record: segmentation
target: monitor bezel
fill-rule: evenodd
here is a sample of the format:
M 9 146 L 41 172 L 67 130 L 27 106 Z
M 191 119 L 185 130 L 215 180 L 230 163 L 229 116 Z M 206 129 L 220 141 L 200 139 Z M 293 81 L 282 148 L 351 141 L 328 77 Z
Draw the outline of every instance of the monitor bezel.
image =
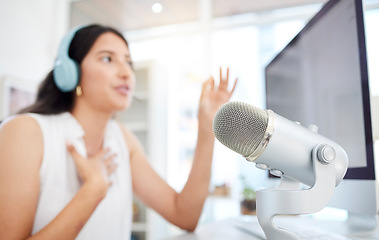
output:
M 363 106 L 363 113 L 365 134 L 366 160 L 367 164 L 366 167 L 348 168 L 347 172 L 344 179 L 354 179 L 375 180 L 374 154 L 373 145 L 372 125 L 371 116 L 370 96 L 368 74 L 366 47 L 365 35 L 362 0 L 354 0 L 355 5 L 357 29 L 359 58 L 360 68 L 362 100 Z M 269 67 L 277 61 L 283 55 L 285 50 L 295 44 L 301 37 L 305 33 L 325 15 L 332 8 L 341 0 L 330 0 L 320 10 L 303 28 L 272 60 L 265 68 L 265 81 L 267 81 L 267 72 Z M 267 83 L 266 86 L 266 107 L 268 103 L 268 94 Z

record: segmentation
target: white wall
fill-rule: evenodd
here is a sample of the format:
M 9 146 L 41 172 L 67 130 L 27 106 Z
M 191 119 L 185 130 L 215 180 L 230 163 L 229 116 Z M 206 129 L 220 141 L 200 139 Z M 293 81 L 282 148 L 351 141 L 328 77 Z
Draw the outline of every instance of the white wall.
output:
M 0 78 L 5 75 L 14 76 L 29 81 L 34 81 L 38 82 L 42 80 L 48 71 L 52 68 L 59 43 L 61 38 L 67 30 L 69 21 L 69 0 L 0 0 L 0 30 L 1 34 L 0 41 Z

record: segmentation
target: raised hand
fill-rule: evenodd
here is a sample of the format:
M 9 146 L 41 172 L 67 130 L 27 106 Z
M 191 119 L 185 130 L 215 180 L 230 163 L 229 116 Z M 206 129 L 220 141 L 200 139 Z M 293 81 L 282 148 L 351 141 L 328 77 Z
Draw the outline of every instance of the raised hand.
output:
M 199 120 L 199 127 L 203 127 L 207 129 L 212 130 L 212 125 L 213 119 L 218 109 L 224 104 L 229 101 L 235 89 L 238 79 L 235 80 L 232 90 L 228 92 L 229 78 L 229 68 L 227 68 L 227 72 L 225 77 L 222 76 L 222 69 L 220 66 L 220 80 L 219 84 L 217 88 L 215 86 L 215 79 L 211 76 L 208 80 L 203 83 L 201 96 L 200 98 L 198 118 Z

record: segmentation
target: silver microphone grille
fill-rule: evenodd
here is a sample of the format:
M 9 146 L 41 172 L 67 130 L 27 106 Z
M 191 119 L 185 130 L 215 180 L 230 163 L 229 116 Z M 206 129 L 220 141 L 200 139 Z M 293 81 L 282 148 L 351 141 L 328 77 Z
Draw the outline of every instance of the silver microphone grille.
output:
M 249 156 L 256 150 L 263 139 L 267 128 L 269 119 L 267 111 L 246 103 L 238 102 L 229 102 L 220 107 L 215 116 L 213 122 L 213 130 L 216 138 L 223 144 L 229 148 L 245 157 Z

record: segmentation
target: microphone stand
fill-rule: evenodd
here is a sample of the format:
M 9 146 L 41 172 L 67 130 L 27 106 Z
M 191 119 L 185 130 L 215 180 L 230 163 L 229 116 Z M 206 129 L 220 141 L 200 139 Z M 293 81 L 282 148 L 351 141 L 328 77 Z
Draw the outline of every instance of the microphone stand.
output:
M 336 181 L 334 161 L 326 162 L 322 159 L 318 153 L 324 145 L 318 144 L 312 149 L 312 158 L 315 175 L 315 182 L 313 186 L 308 189 L 303 190 L 299 190 L 299 182 L 292 179 L 284 174 L 281 178 L 281 183 L 276 189 L 266 189 L 257 191 L 257 217 L 260 225 L 265 233 L 267 240 L 301 240 L 297 235 L 282 228 L 275 226 L 272 219 L 277 215 L 293 215 L 314 213 L 324 208 L 329 202 L 333 195 Z

